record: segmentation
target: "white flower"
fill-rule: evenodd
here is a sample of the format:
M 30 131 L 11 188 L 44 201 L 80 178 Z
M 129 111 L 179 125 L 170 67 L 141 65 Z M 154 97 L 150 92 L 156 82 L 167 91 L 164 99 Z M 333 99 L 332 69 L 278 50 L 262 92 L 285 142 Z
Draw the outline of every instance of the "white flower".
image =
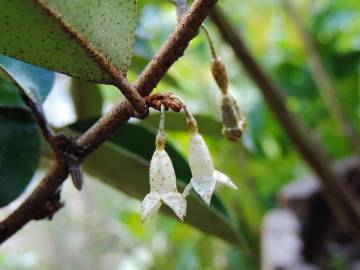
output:
M 237 188 L 231 180 L 231 179 L 222 173 L 214 169 L 213 163 L 207 146 L 201 135 L 195 129 L 195 132 L 191 132 L 189 144 L 189 163 L 192 174 L 192 178 L 190 182 L 190 186 L 195 190 L 208 205 L 210 204 L 211 198 L 215 188 L 216 183 L 224 184 L 232 188 L 237 189 Z M 189 187 L 188 186 L 184 191 L 185 197 L 189 191 Z
M 150 167 L 150 193 L 146 195 L 142 203 L 142 221 L 144 221 L 148 216 L 152 217 L 158 210 L 162 203 L 164 203 L 170 207 L 174 212 L 178 218 L 182 220 L 186 213 L 186 200 L 182 194 L 178 193 L 176 185 L 176 178 L 174 169 L 170 158 L 164 149 L 157 149 L 154 154 L 151 160 Z
M 150 164 L 150 193 L 146 195 L 142 203 L 141 209 L 142 223 L 148 216 L 153 217 L 160 207 L 163 202 L 171 208 L 181 221 L 186 214 L 187 203 L 184 196 L 177 191 L 175 170 L 169 156 L 165 150 L 165 136 L 164 132 L 165 118 L 165 111 L 163 103 L 161 109 L 160 121 L 158 133 L 156 139 L 156 149 L 152 157 Z

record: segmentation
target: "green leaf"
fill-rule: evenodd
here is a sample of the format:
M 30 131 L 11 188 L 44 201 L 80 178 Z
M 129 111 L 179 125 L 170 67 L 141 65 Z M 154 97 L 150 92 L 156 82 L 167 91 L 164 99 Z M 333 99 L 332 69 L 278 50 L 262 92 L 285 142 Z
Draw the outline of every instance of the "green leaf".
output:
M 20 107 L 25 108 L 26 106 L 23 102 L 15 86 L 7 80 L 4 79 L 0 77 L 0 108 L 15 108 Z
M 108 75 L 102 70 L 84 48 L 68 34 L 63 26 L 40 7 L 39 1 L 57 15 L 75 32 L 107 59 L 113 65 L 124 73 L 129 65 L 134 43 L 136 20 L 136 0 L 110 0 L 104 1 L 90 0 L 86 1 L 80 0 L 65 1 L 61 0 L 45 0 L 31 1 L 14 0 L 2 2 L 0 12 L 0 53 L 43 67 L 75 77 L 95 82 L 110 83 Z
M 13 84 L 14 81 L 37 102 L 42 103 L 50 92 L 54 84 L 55 78 L 55 73 L 11 58 L 1 55 L 0 56 L 0 76 L 11 83 L 6 83 L 1 79 L 0 94 L 0 106 L 13 107 L 24 107 L 24 104 L 21 99 L 16 88 Z
M 29 112 L 22 109 L 0 109 L 0 195 L 0 207 L 3 207 L 18 197 L 24 190 L 31 179 L 39 163 L 40 151 L 40 140 L 36 124 L 33 121 Z
M 202 115 L 194 115 L 195 118 L 198 124 L 199 130 L 202 134 L 210 136 L 222 136 L 221 132 L 222 128 L 222 124 L 215 120 L 210 117 Z M 186 123 L 186 119 L 185 114 L 179 113 L 168 112 L 166 115 L 166 129 L 174 131 L 187 131 Z M 144 124 L 154 128 L 158 128 L 159 118 L 159 114 L 151 114 L 149 117 L 141 121 L 141 124 Z
M 102 114 L 103 100 L 99 84 L 89 82 L 73 78 L 71 82 L 70 90 L 76 114 L 78 120 L 81 120 L 93 118 Z
M 126 124 L 95 152 L 87 158 L 83 165 L 84 170 L 112 186 L 132 196 L 142 200 L 149 191 L 148 177 L 149 169 L 149 163 L 154 150 L 154 145 L 156 133 L 138 125 Z M 220 199 L 216 195 L 213 199 L 212 204 L 209 208 L 196 194 L 192 193 L 188 198 L 188 209 L 186 222 L 202 231 L 219 237 L 229 242 L 237 245 L 241 245 L 241 240 L 239 235 L 232 225 L 232 221 Z M 173 162 L 178 179 L 178 186 L 182 189 L 189 180 L 191 175 L 187 162 L 171 145 L 167 144 L 166 149 Z M 70 126 L 69 129 L 78 133 L 84 132 L 93 122 L 88 121 L 86 122 L 80 122 Z M 167 213 L 170 213 L 169 209 L 162 207 L 161 209 Z

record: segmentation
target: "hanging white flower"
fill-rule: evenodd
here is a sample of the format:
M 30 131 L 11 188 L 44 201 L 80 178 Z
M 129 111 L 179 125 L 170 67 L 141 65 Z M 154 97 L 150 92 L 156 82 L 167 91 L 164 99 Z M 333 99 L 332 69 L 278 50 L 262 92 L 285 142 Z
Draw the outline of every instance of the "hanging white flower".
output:
M 223 184 L 235 189 L 237 188 L 230 178 L 215 169 L 207 146 L 203 138 L 198 132 L 197 125 L 195 120 L 192 115 L 187 112 L 188 122 L 188 127 L 190 132 L 189 151 L 188 155 L 190 168 L 192 173 L 192 178 L 189 185 L 185 188 L 184 192 L 184 196 L 187 196 L 191 187 L 195 190 L 208 205 L 210 204 L 211 198 L 217 183 Z
M 186 214 L 186 210 L 187 204 L 184 196 L 177 191 L 176 182 L 176 177 L 174 168 L 170 158 L 166 151 L 164 149 L 165 145 L 164 126 L 163 105 L 162 107 L 162 111 L 159 131 L 156 140 L 156 149 L 152 157 L 150 164 L 150 193 L 146 195 L 142 203 L 141 210 L 142 222 L 148 217 L 154 216 L 160 207 L 162 203 L 164 203 L 169 206 L 180 220 L 182 220 Z

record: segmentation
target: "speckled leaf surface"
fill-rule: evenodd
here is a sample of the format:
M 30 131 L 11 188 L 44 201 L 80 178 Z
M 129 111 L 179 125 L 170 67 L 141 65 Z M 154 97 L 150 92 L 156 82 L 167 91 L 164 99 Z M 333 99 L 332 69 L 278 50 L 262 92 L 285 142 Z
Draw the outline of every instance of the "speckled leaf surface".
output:
M 0 195 L 0 207 L 1 207 L 6 205 L 18 197 L 25 189 L 32 177 L 38 165 L 40 156 L 40 139 L 36 124 L 32 118 L 30 112 L 22 109 L 2 109 L 0 111 Z
M 48 15 L 35 1 L 11 0 L 13 1 L 1 1 L 0 16 L 0 53 L 43 67 L 75 77 L 91 81 L 103 83 L 109 83 L 109 77 L 98 66 L 95 61 L 80 44 L 70 37 L 56 20 Z M 125 73 L 129 64 L 134 44 L 136 20 L 136 0 L 109 0 L 105 1 L 91 0 L 74 0 L 70 1 L 64 0 L 42 0 L 41 2 L 57 14 L 74 30 L 84 38 L 113 65 Z

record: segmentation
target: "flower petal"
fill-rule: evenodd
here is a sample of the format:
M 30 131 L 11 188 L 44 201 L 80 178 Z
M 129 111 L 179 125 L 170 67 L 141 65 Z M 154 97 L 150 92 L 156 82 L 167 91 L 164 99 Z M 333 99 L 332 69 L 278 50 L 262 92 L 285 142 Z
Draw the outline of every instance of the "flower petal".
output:
M 193 177 L 198 178 L 209 176 L 212 176 L 214 169 L 213 163 L 207 146 L 201 135 L 198 133 L 194 133 L 196 134 L 191 135 L 189 143 L 189 164 Z
M 164 203 L 170 207 L 172 209 L 179 219 L 183 221 L 183 218 L 186 214 L 187 203 L 183 195 L 177 192 L 171 192 L 167 193 L 161 194 L 161 197 Z
M 141 208 L 141 215 L 142 223 L 148 217 L 153 217 L 161 206 L 161 199 L 160 195 L 156 192 L 150 192 L 150 193 L 146 195 L 142 203 Z
M 166 151 L 162 149 L 163 150 L 156 150 L 154 154 L 150 163 L 150 184 L 151 192 L 156 192 L 160 193 L 169 192 L 177 192 L 176 183 L 176 178 L 174 169 L 171 160 Z
M 210 176 L 208 177 L 194 178 L 194 176 L 191 180 L 192 186 L 196 193 L 198 193 L 203 200 L 209 205 L 210 205 L 211 198 L 215 188 L 216 184 L 216 178 L 212 176 Z
M 220 183 L 228 186 L 234 189 L 238 189 L 236 185 L 232 182 L 230 178 L 224 174 L 216 170 L 214 172 L 214 177 L 216 180 L 216 181 Z

